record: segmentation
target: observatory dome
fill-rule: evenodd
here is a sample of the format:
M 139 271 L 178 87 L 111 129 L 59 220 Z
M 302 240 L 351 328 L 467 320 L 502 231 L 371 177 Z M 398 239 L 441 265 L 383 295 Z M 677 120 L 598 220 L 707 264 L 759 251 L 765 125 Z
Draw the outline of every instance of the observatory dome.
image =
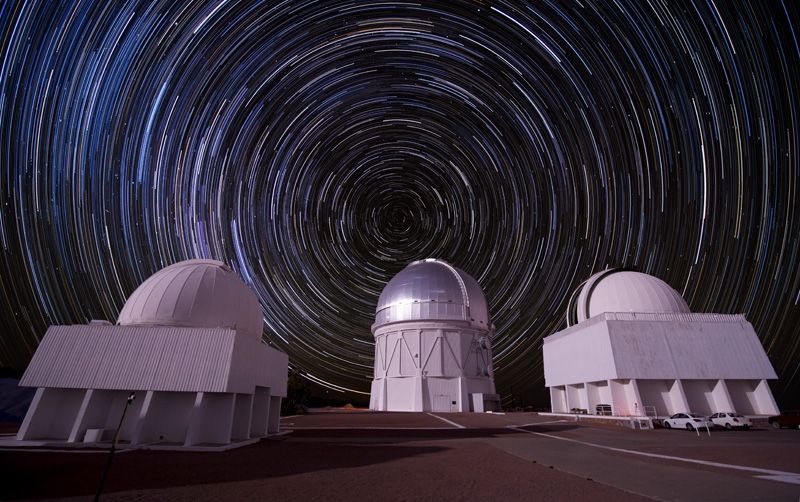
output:
M 118 318 L 118 325 L 135 326 L 160 326 L 222 328 L 236 329 L 240 332 L 260 337 L 263 330 L 263 319 L 260 305 L 255 295 L 236 274 L 222 262 L 210 260 L 187 260 L 169 266 L 157 272 L 142 283 L 127 300 Z
M 486 299 L 480 286 L 474 278 L 457 268 L 444 261 L 436 259 L 426 259 L 413 262 L 390 280 L 381 293 L 376 310 L 376 320 L 372 330 L 390 323 L 406 321 L 433 321 L 452 320 L 469 321 L 473 326 L 489 330 L 491 324 Z
M 593 275 L 578 288 L 571 298 L 567 316 L 568 325 L 576 324 L 594 316 L 606 312 L 632 312 L 651 313 L 656 312 L 679 313 L 689 313 L 690 309 L 680 294 L 661 279 L 643 273 L 618 269 L 609 269 Z

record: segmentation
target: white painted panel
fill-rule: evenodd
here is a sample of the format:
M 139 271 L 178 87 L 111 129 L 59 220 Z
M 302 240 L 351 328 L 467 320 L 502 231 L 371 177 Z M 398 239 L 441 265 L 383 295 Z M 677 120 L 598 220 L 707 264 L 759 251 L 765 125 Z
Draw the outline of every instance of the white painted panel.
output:
M 431 411 L 437 412 L 445 412 L 458 411 L 459 391 L 457 378 L 429 378 L 425 380 L 426 392 L 430 406 Z
M 460 336 L 456 333 L 446 333 L 444 337 L 441 340 L 442 346 L 443 376 L 454 377 L 463 375 L 461 367 L 461 363 L 458 359 L 460 352 Z
M 263 340 L 238 334 L 235 339 L 235 344 L 229 373 L 225 390 L 229 392 L 251 394 L 255 392 L 255 386 L 270 387 L 272 395 L 285 396 L 286 392 L 288 375 L 288 357 L 285 353 L 268 346 Z
M 386 379 L 387 389 L 387 411 L 414 411 L 414 398 L 415 392 L 414 383 L 415 379 L 411 377 L 406 378 L 392 378 Z
M 142 425 L 141 432 L 138 439 L 140 443 L 157 442 L 166 442 L 183 444 L 186 439 L 186 433 L 196 397 L 196 393 L 180 392 L 154 392 Z
M 41 439 L 53 439 L 67 441 L 77 418 L 86 391 L 75 389 L 60 389 L 46 388 L 38 390 L 24 421 L 17 438 L 26 440 Z
M 565 413 L 569 411 L 566 405 L 566 392 L 564 386 L 559 386 L 550 388 L 551 400 L 551 406 L 552 412 L 557 413 Z
M 413 337 L 408 337 L 404 336 L 400 338 L 401 347 L 400 354 L 400 364 L 401 374 L 404 376 L 412 376 L 416 375 L 418 357 L 414 358 L 414 353 L 409 347 L 407 342 L 409 338 L 415 338 Z
M 401 345 L 401 339 L 399 335 L 394 332 L 387 337 L 387 351 L 388 355 L 387 360 L 387 376 L 392 377 L 397 377 L 402 376 L 400 365 L 401 354 L 403 349 Z
M 543 348 L 545 382 L 545 386 L 554 386 L 582 382 L 604 380 L 616 378 L 615 365 L 605 321 L 601 322 L 588 321 L 581 329 L 572 330 L 567 334 L 562 336 L 558 334 L 545 338 Z
M 83 416 L 80 424 L 73 430 L 73 434 L 76 441 L 81 441 L 84 436 L 86 430 L 90 428 L 111 430 L 116 428 L 127 401 L 128 391 L 93 390 L 89 399 Z
M 423 368 L 423 372 L 428 376 L 443 376 L 443 340 L 438 337 L 432 338 L 429 352 L 426 353 L 426 363 Z M 423 344 L 428 346 L 428 342 L 424 340 Z
M 233 422 L 231 428 L 231 439 L 234 441 L 244 440 L 249 438 L 250 427 L 252 415 L 252 402 L 253 394 L 235 394 L 234 403 L 234 411 Z
M 226 444 L 230 442 L 234 403 L 234 395 L 227 393 L 199 393 L 195 398 L 185 445 L 202 444 Z
M 278 433 L 280 426 L 280 414 L 282 398 L 281 396 L 271 396 L 270 399 L 269 420 L 268 425 L 268 433 L 271 434 Z
M 612 398 L 610 386 L 609 386 L 607 381 L 603 381 L 601 382 L 595 382 L 596 387 L 598 394 L 599 402 L 598 404 L 612 404 Z
M 119 435 L 119 439 L 123 441 L 131 441 L 139 425 L 140 419 L 140 415 L 146 395 L 146 391 L 137 391 L 133 401 L 126 409 L 127 396 L 122 396 L 122 398 L 116 397 L 111 405 L 112 410 L 117 410 L 121 407 L 125 414 Z M 107 427 L 117 429 L 122 414 L 116 415 L 113 411 L 109 415 L 109 422 L 107 422 Z
M 385 385 L 385 379 L 381 378 L 382 379 L 374 379 L 371 384 L 370 401 L 369 405 L 369 409 L 372 410 L 385 411 L 384 394 L 383 389 Z
M 250 431 L 250 437 L 262 437 L 267 435 L 267 429 L 269 417 L 270 405 L 270 389 L 268 388 L 257 386 L 253 398 L 253 408 Z
M 419 366 L 420 352 L 420 333 L 416 330 L 407 330 L 402 332 L 402 335 L 410 351 L 414 356 L 417 366 Z
M 21 386 L 134 390 L 146 389 L 180 391 L 223 390 L 230 362 L 235 332 L 223 329 L 100 326 L 85 325 L 81 326 L 53 326 L 48 329 L 20 382 Z
M 734 322 L 712 321 L 651 321 L 630 320 L 626 321 L 607 321 L 620 377 L 626 378 L 685 379 L 757 379 L 777 377 L 751 325 L 747 321 Z M 727 319 L 733 316 L 720 318 Z
M 588 411 L 589 408 L 586 391 L 584 384 L 566 385 L 567 393 L 567 399 L 570 410 L 574 408 L 584 409 Z
M 610 393 L 610 401 L 607 402 L 612 405 L 612 409 L 615 414 L 622 416 L 635 414 L 634 400 L 629 398 L 631 393 L 628 389 L 632 390 L 631 380 L 626 379 L 621 380 L 611 380 L 608 382 L 608 386 Z

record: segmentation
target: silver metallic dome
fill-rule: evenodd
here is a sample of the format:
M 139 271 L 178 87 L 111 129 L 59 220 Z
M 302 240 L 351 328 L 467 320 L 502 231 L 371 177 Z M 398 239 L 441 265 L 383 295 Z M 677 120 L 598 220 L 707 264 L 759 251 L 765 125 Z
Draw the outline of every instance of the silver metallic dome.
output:
M 661 279 L 643 273 L 619 269 L 609 269 L 593 275 L 577 289 L 570 300 L 567 315 L 568 326 L 575 324 L 605 312 L 630 312 L 653 313 L 661 312 L 676 313 L 690 313 L 690 309 L 681 295 Z
M 491 326 L 487 303 L 481 287 L 474 278 L 444 261 L 436 259 L 426 259 L 413 262 L 389 281 L 380 296 L 376 311 L 376 320 L 372 331 L 381 326 L 396 322 L 429 320 L 433 321 L 452 320 L 469 321 L 473 326 L 489 330 Z

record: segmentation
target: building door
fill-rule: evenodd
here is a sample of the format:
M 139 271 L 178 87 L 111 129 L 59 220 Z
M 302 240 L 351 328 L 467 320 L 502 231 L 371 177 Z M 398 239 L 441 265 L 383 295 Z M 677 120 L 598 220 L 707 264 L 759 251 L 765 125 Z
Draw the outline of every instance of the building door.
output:
M 453 401 L 452 396 L 448 395 L 441 394 L 441 395 L 433 395 L 432 411 L 439 412 L 452 412 L 452 405 Z

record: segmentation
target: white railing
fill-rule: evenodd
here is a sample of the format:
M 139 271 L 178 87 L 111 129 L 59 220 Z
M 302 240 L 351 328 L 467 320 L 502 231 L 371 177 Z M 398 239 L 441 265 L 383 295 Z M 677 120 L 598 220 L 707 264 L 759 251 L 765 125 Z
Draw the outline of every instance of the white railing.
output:
M 638 321 L 675 321 L 698 322 L 715 322 L 734 323 L 747 322 L 743 314 L 734 314 L 694 313 L 647 313 L 625 312 L 607 312 L 603 314 L 606 320 Z

